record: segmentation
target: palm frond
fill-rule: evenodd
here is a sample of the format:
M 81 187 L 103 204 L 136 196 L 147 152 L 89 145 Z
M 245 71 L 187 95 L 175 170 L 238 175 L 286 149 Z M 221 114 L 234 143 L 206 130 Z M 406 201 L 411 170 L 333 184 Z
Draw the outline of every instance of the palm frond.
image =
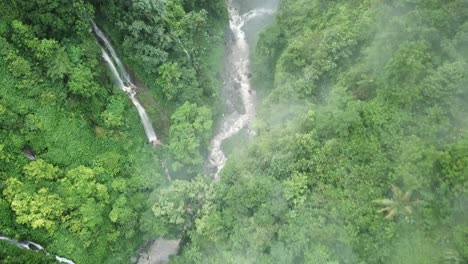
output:
M 409 206 L 405 206 L 404 209 L 407 213 L 409 215 L 410 215 L 414 212 L 413 211 L 412 207 L 408 205 Z
M 402 192 L 397 186 L 392 184 L 391 187 L 393 195 L 395 198 L 400 197 L 402 196 Z
M 393 200 L 389 199 L 384 198 L 386 199 L 378 199 L 371 201 L 374 203 L 375 203 L 385 206 L 395 205 L 397 203 Z
M 403 200 L 409 202 L 411 199 L 412 192 L 410 191 L 409 191 L 405 193 L 403 197 Z
M 388 214 L 386 214 L 388 215 L 383 218 L 388 220 L 391 219 L 395 216 L 397 215 L 398 211 L 395 209 L 391 209 L 393 210 L 390 210 Z
M 403 192 L 398 186 L 392 184 L 391 187 L 393 198 L 391 199 L 386 198 L 382 199 L 376 199 L 371 202 L 383 206 L 378 212 L 381 213 L 388 213 L 383 219 L 392 219 L 397 216 L 404 215 L 408 216 L 412 215 L 414 211 L 413 207 L 415 207 L 423 201 L 416 200 L 411 202 L 412 191 Z

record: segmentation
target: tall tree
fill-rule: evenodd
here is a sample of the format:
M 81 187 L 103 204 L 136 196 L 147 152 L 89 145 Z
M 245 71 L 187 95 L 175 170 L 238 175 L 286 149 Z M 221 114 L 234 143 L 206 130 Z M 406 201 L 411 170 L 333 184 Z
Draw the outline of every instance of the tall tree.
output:
M 194 104 L 187 102 L 178 108 L 171 118 L 172 124 L 170 128 L 170 137 L 169 150 L 174 160 L 172 167 L 175 170 L 181 169 L 182 167 L 187 166 L 187 168 L 190 172 L 194 172 L 196 168 L 203 163 L 203 158 L 201 152 L 201 146 L 207 143 L 210 133 L 212 125 L 211 112 L 207 107 Z

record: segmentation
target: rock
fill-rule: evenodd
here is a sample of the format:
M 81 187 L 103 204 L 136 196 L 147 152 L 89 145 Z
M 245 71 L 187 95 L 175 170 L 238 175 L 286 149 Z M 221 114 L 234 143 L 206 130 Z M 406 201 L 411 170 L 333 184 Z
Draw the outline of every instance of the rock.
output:
M 34 151 L 33 153 L 32 149 L 27 147 L 28 148 L 24 148 L 23 151 L 23 153 L 27 159 L 28 158 L 30 161 L 34 161 L 36 159 L 35 156 Z
M 179 248 L 180 240 L 164 240 L 160 239 L 155 241 L 148 249 L 147 252 L 141 253 L 139 257 L 138 264 L 165 264 L 169 262 L 169 257 L 177 254 Z

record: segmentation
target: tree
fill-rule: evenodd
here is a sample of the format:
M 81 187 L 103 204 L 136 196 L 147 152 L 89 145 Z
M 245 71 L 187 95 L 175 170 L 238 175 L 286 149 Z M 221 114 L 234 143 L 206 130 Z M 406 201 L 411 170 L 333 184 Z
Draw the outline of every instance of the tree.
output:
M 431 61 L 431 57 L 428 51 L 429 49 L 429 44 L 424 41 L 418 41 L 416 42 L 411 42 L 403 43 L 390 61 L 387 63 L 385 71 L 386 75 L 385 89 L 382 91 L 390 96 L 391 101 L 402 105 L 406 107 L 420 99 L 421 95 L 418 93 L 417 84 L 428 72 L 433 66 Z
M 404 192 L 400 190 L 396 185 L 392 185 L 391 189 L 393 197 L 393 199 L 386 199 L 388 198 L 372 200 L 374 201 L 372 202 L 386 207 L 379 210 L 379 213 L 384 212 L 387 214 L 384 219 L 390 220 L 396 217 L 404 216 L 408 217 L 412 215 L 414 211 L 414 207 L 418 206 L 422 202 L 418 200 L 412 200 L 412 194 L 410 191 Z
M 9 178 L 6 182 L 6 188 L 3 192 L 10 204 L 17 217 L 16 219 L 18 223 L 30 225 L 33 229 L 40 228 L 45 228 L 49 233 L 53 233 L 57 228 L 60 222 L 62 216 L 65 210 L 65 205 L 59 196 L 50 192 L 48 188 L 40 188 L 36 191 L 32 190 L 28 185 L 23 183 L 15 178 Z
M 212 15 L 216 18 L 222 18 L 227 16 L 226 7 L 226 2 L 221 0 L 205 1 L 207 0 L 182 0 L 183 4 L 187 7 L 188 10 L 192 11 L 201 9 L 205 9 L 206 10 Z
M 173 181 L 169 187 L 159 190 L 156 200 L 152 208 L 153 213 L 159 220 L 164 222 L 167 226 L 172 226 L 180 231 L 189 230 L 195 222 L 195 219 L 200 218 L 204 215 L 210 212 L 212 204 L 213 186 L 206 177 L 199 176 L 191 181 L 177 180 Z
M 168 55 L 167 51 L 171 46 L 173 41 L 171 35 L 168 31 L 166 24 L 164 20 L 166 16 L 165 1 L 157 0 L 134 0 L 124 3 L 125 7 L 124 19 L 120 20 L 117 24 L 121 30 L 123 38 L 122 46 L 126 54 L 135 62 L 143 66 L 147 74 L 156 73 L 158 64 L 167 61 Z
M 163 91 L 166 98 L 170 101 L 179 103 L 188 101 L 189 102 L 195 102 L 200 101 L 202 93 L 197 80 L 195 70 L 183 67 L 182 67 L 177 63 L 168 62 L 161 65 L 158 70 L 159 76 L 156 81 L 156 85 Z
M 105 127 L 111 129 L 121 128 L 124 124 L 124 117 L 123 117 L 125 109 L 126 104 L 125 103 L 125 98 L 122 96 L 112 96 L 110 99 L 105 111 L 101 113 L 101 117 L 103 121 Z
M 307 175 L 301 174 L 296 173 L 291 177 L 284 182 L 285 196 L 287 200 L 292 201 L 293 204 L 301 204 L 306 200 L 306 196 L 308 192 L 308 183 L 309 181 Z
M 423 232 L 412 226 L 410 231 L 406 226 L 404 229 L 405 233 L 400 235 L 391 245 L 392 251 L 387 262 L 390 264 L 405 263 L 424 264 L 429 263 L 442 263 L 443 259 L 443 251 L 439 243 L 438 244 Z
M 122 232 L 124 232 L 126 238 L 131 238 L 135 233 L 135 228 L 137 224 L 138 220 L 138 215 L 133 209 L 126 196 L 120 195 L 114 203 L 110 212 L 109 215 L 110 220 L 114 223 L 117 223 L 122 226 Z
M 200 107 L 195 104 L 193 104 L 186 102 L 174 112 L 171 118 L 172 124 L 170 128 L 170 137 L 169 150 L 175 162 L 171 165 L 174 170 L 178 170 L 185 166 L 200 166 L 203 162 L 203 158 L 200 152 L 200 148 L 202 145 L 207 143 L 210 133 L 212 124 L 211 115 L 211 111 L 205 106 Z M 194 171 L 194 168 L 189 168 L 189 171 Z
M 46 64 L 48 68 L 47 71 L 47 76 L 53 80 L 63 80 L 66 75 L 70 74 L 72 67 L 72 65 L 68 56 L 64 48 L 59 48 L 55 53 L 53 57 L 48 60 Z
M 51 181 L 55 180 L 60 177 L 61 171 L 61 170 L 53 165 L 48 163 L 41 159 L 38 159 L 26 165 L 23 170 L 25 175 L 28 179 L 32 181 L 36 184 L 42 183 L 45 179 L 47 181 Z
M 15 0 L 11 1 L 13 9 L 19 12 L 26 23 L 32 25 L 36 33 L 41 36 L 52 37 L 59 39 L 77 34 L 84 35 L 89 26 L 88 20 L 90 15 L 92 16 L 93 10 L 89 3 L 86 3 L 82 0 L 76 0 L 71 3 L 65 0 L 52 1 L 44 0 L 36 0 L 28 1 Z
M 0 241 L 0 262 L 3 264 L 20 264 L 25 263 L 46 264 L 55 263 L 56 261 L 54 256 L 50 255 L 42 254 L 42 252 L 37 252 L 29 250 L 25 250 L 17 247 L 16 245 L 12 245 L 5 241 Z
M 106 186 L 97 182 L 96 177 L 99 171 L 83 166 L 79 166 L 68 171 L 65 176 L 60 182 L 60 193 L 64 200 L 67 211 L 67 215 L 63 217 L 64 223 L 71 232 L 75 233 L 87 248 L 93 243 L 93 233 L 97 227 L 102 226 L 104 222 L 104 211 L 110 199 L 108 191 Z
M 97 93 L 99 89 L 98 85 L 94 80 L 94 75 L 90 68 L 82 64 L 79 64 L 73 68 L 68 86 L 69 90 L 74 94 L 83 96 L 84 97 L 91 97 Z

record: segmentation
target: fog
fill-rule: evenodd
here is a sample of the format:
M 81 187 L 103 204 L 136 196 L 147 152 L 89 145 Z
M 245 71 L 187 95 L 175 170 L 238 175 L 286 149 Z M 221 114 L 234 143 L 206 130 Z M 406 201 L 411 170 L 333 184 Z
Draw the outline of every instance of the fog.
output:
M 223 79 L 222 98 L 224 106 L 224 112 L 217 128 L 217 132 L 211 142 L 211 150 L 208 160 L 208 168 L 214 175 L 215 179 L 219 179 L 219 173 L 223 168 L 227 160 L 227 155 L 225 154 L 222 146 L 223 142 L 238 134 L 241 130 L 246 130 L 248 134 L 253 138 L 256 134 L 255 130 L 252 124 L 255 120 L 256 112 L 256 100 L 257 102 L 255 87 L 251 87 L 251 82 L 250 55 L 255 46 L 256 39 L 260 31 L 268 25 L 274 18 L 277 1 L 265 2 L 260 5 L 249 2 L 239 3 L 234 0 L 228 1 L 229 27 L 225 50 L 225 66 Z

